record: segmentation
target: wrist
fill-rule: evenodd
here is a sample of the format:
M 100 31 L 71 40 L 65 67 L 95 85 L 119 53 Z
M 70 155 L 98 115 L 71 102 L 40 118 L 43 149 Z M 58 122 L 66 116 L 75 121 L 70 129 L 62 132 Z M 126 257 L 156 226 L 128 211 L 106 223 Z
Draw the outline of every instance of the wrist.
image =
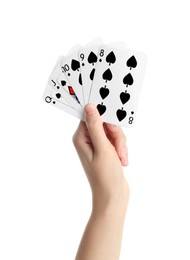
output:
M 128 194 L 114 194 L 106 196 L 94 196 L 93 199 L 93 206 L 92 210 L 93 214 L 118 214 L 125 214 L 127 209 L 129 197 L 129 192 L 126 193 Z

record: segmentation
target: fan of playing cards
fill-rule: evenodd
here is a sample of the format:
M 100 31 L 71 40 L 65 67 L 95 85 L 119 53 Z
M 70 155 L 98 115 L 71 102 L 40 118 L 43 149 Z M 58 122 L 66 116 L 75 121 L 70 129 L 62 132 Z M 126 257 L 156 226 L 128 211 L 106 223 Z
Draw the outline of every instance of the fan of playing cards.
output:
M 61 109 L 82 120 L 83 120 L 83 109 L 86 104 L 91 103 L 95 104 L 102 118 L 103 122 L 105 122 L 125 127 L 129 127 L 133 125 L 135 118 L 137 105 L 144 75 L 147 58 L 145 54 L 127 49 L 123 43 L 104 44 L 100 39 L 97 39 L 85 46 L 78 45 L 72 48 L 70 52 L 65 56 L 61 56 L 58 60 L 49 78 L 43 97 L 46 102 Z

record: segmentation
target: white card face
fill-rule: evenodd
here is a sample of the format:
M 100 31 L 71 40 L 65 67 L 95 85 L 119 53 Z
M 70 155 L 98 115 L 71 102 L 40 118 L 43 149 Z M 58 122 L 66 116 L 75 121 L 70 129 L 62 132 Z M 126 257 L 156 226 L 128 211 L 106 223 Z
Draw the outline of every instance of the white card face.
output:
M 46 88 L 43 97 L 43 98 L 45 102 L 50 104 L 72 115 L 80 119 L 84 116 L 77 111 L 65 101 L 65 99 L 61 96 L 57 95 L 57 90 L 48 84 L 47 83 Z
M 84 105 L 86 105 L 89 101 L 89 96 L 95 72 L 95 67 L 96 65 L 98 52 L 100 45 L 94 45 L 86 48 L 82 48 L 79 53 L 80 66 L 82 75 L 82 79 L 84 98 Z
M 78 55 L 79 49 L 75 51 L 70 55 L 65 57 L 64 56 L 61 67 L 63 72 L 65 75 L 69 83 L 69 85 L 73 87 L 75 93 L 79 100 L 81 105 L 84 106 L 83 90 L 82 85 L 82 77 L 80 69 L 80 63 L 78 57 Z
M 54 88 L 59 92 L 62 97 L 64 97 L 65 101 L 67 101 L 67 103 L 73 107 L 81 113 L 82 112 L 82 108 L 78 102 L 75 96 L 71 91 L 69 93 L 69 91 L 71 87 L 68 86 L 68 82 L 66 78 L 64 77 L 60 84 L 57 82 L 57 78 L 60 73 L 64 75 L 61 70 L 60 64 L 61 60 L 56 64 L 56 65 L 50 76 L 48 80 L 48 84 Z
M 136 109 L 138 101 L 144 75 L 146 64 L 146 58 L 145 54 L 135 51 L 113 48 L 109 46 L 102 46 L 99 50 L 98 60 L 96 66 L 96 70 L 91 90 L 89 102 L 96 105 L 102 117 L 103 121 L 117 125 L 126 127 L 130 127 L 133 125 L 136 114 Z
M 75 96 L 73 96 L 66 91 L 63 87 L 56 83 L 52 79 L 51 83 L 49 80 L 48 85 L 50 85 L 53 89 L 54 97 L 54 99 L 56 95 L 56 97 L 61 103 L 63 99 L 66 103 L 77 111 L 78 111 L 79 114 L 82 114 L 83 112 L 83 108 L 79 105 L 80 104 L 76 102 L 76 100 Z
M 80 102 L 73 89 L 72 86 L 70 86 L 66 77 L 64 73 L 62 71 L 57 77 L 57 81 L 56 79 L 57 84 L 63 88 L 72 98 L 77 104 L 75 104 L 76 108 L 81 109 L 83 107 L 80 104 Z M 80 108 L 79 107 L 80 105 Z

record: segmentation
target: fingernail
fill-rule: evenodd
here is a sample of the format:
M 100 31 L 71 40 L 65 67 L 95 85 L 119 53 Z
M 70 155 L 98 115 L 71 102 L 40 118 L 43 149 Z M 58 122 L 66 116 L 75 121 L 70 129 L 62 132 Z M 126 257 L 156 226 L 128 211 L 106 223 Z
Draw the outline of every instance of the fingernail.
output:
M 125 146 L 123 149 L 122 147 L 121 156 L 122 158 L 126 158 L 127 156 L 127 150 Z
M 88 104 L 85 108 L 85 112 L 87 116 L 89 116 L 95 113 L 95 109 L 92 105 Z

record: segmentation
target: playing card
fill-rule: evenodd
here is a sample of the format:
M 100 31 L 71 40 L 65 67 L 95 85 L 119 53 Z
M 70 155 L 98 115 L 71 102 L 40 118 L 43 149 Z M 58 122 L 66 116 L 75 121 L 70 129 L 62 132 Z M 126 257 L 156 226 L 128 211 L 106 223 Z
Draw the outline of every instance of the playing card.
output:
M 53 87 L 48 84 L 47 83 L 45 91 L 43 95 L 43 98 L 45 102 L 49 103 L 54 106 L 76 117 L 80 119 L 82 119 L 83 116 L 82 113 L 80 113 L 66 102 L 63 96 L 58 92 L 57 92 L 56 88 Z
M 78 111 L 79 114 L 82 114 L 83 112 L 83 110 L 81 106 L 76 101 L 74 94 L 73 95 L 68 93 L 67 91 L 53 80 L 49 81 L 48 80 L 48 85 L 52 87 L 53 88 L 52 93 L 54 93 L 57 99 L 60 100 L 61 103 L 63 99 L 65 103 L 66 101 L 66 103 L 77 111 Z M 67 87 L 70 88 L 72 89 L 72 87 Z M 74 99 L 73 97 L 74 95 Z
M 128 50 L 117 48 L 113 48 L 109 46 L 104 45 L 99 49 L 98 60 L 96 66 L 96 71 L 92 85 L 89 102 L 94 103 L 97 107 L 101 116 L 102 116 L 103 121 L 117 125 L 126 127 L 130 127 L 134 122 L 136 114 L 136 110 L 143 79 L 146 65 L 146 58 L 145 54 L 135 51 Z
M 83 90 L 82 85 L 82 77 L 80 69 L 80 63 L 78 57 L 78 53 L 80 49 L 80 48 L 76 50 L 70 55 L 63 58 L 61 66 L 62 70 L 62 71 L 65 75 L 69 83 L 69 85 L 73 87 L 75 93 L 79 100 L 81 105 L 84 106 Z
M 143 81 L 147 60 L 146 55 L 140 52 L 126 49 L 125 43 L 119 42 L 103 45 L 101 39 L 97 38 L 84 47 L 80 45 L 75 45 L 65 57 L 61 56 L 58 60 L 49 78 L 43 97 L 45 101 L 65 111 L 82 120 L 84 120 L 83 115 L 83 107 L 88 103 L 94 103 L 96 106 L 104 122 L 126 127 L 131 127 L 135 121 L 138 101 Z
M 75 103 L 77 102 L 79 104 L 75 104 L 75 105 L 77 109 L 78 107 L 80 110 L 82 106 L 80 105 L 80 109 L 79 107 L 80 102 L 73 89 L 69 84 L 67 79 L 64 73 L 61 70 L 61 72 L 57 77 L 57 81 L 56 79 L 57 84 L 63 88 L 74 100 Z M 62 67 L 59 67 L 59 73 L 61 68 Z
M 53 70 L 48 80 L 48 84 L 54 88 L 56 88 L 59 92 L 62 97 L 64 97 L 65 101 L 67 101 L 67 103 L 73 107 L 80 113 L 82 112 L 82 107 L 81 107 L 77 98 L 74 92 L 75 91 L 71 91 L 72 87 L 68 85 L 68 82 L 61 69 L 61 65 L 60 64 L 63 58 L 63 57 L 57 61 L 56 65 Z M 62 80 L 59 82 L 57 81 L 58 75 L 62 74 Z
M 94 78 L 96 62 L 97 62 L 97 58 L 98 52 L 100 45 L 94 45 L 86 48 L 82 48 L 79 53 L 80 66 L 82 75 L 82 83 L 84 98 L 84 105 L 86 105 L 87 104 L 89 100 L 89 96 L 93 79 Z

